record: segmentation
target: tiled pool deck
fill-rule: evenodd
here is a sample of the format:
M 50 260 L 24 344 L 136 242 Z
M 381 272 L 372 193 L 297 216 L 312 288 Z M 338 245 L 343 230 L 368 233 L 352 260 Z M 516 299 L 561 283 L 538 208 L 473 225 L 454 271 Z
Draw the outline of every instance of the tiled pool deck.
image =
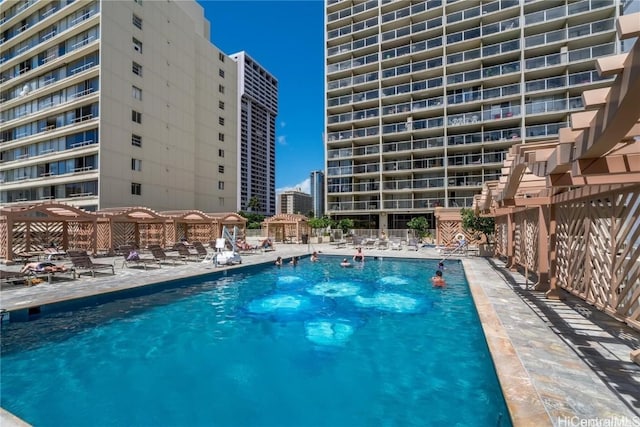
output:
M 546 300 L 543 293 L 527 289 L 524 276 L 506 270 L 500 261 L 467 256 L 463 263 L 502 387 L 515 426 L 640 426 L 640 367 L 630 360 L 631 351 L 640 348 L 640 334 L 570 295 L 563 301 Z M 285 259 L 318 250 L 323 254 L 352 255 L 353 249 L 322 244 L 318 245 L 278 245 L 276 251 L 244 255 L 242 266 L 215 268 L 210 264 L 193 263 L 157 268 L 122 268 L 121 258 L 115 259 L 116 275 L 101 274 L 95 278 L 84 276 L 79 280 L 44 283 L 29 287 L 4 284 L 0 293 L 0 308 L 11 311 L 157 283 L 227 269 L 273 262 L 278 255 Z M 433 249 L 395 251 L 389 250 L 369 250 L 368 256 L 427 258 L 440 258 Z M 0 423 L 3 427 L 25 425 L 0 409 Z M 114 259 L 104 258 L 99 262 L 114 262 Z M 425 281 L 433 273 L 425 270 Z

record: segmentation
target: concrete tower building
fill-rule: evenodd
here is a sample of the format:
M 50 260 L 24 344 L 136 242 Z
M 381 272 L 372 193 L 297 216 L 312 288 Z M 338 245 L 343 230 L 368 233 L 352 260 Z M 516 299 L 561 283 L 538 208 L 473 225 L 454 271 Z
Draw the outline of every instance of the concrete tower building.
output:
M 621 46 L 616 33 L 616 18 L 635 2 L 604 1 L 504 0 L 488 2 L 476 0 L 382 1 L 327 0 L 326 5 L 326 143 L 327 213 L 338 219 L 348 217 L 374 228 L 405 228 L 406 222 L 417 215 L 432 219 L 435 207 L 469 207 L 485 181 L 498 179 L 508 148 L 515 143 L 543 140 L 557 136 L 559 129 L 568 126 L 570 114 L 583 108 L 581 94 L 586 90 L 610 85 L 611 79 L 601 79 L 595 69 L 596 58 L 621 52 Z
M 275 77 L 253 59 L 245 51 L 230 55 L 237 63 L 239 108 L 237 121 L 240 125 L 238 140 L 239 151 L 238 178 L 238 210 L 249 211 L 269 216 L 274 215 L 276 211 L 275 178 L 275 148 L 276 118 L 278 111 L 278 83 Z M 251 200 L 255 197 L 259 204 L 259 209 L 251 208 Z
M 313 206 L 312 209 L 316 218 L 324 216 L 325 210 L 325 194 L 324 175 L 323 171 L 312 171 L 310 175 L 310 188 L 312 199 Z
M 237 70 L 235 62 L 209 42 L 209 23 L 204 17 L 203 8 L 194 1 L 42 1 L 25 0 L 0 2 L 0 50 L 0 121 L 0 202 L 6 204 L 53 200 L 70 203 L 89 210 L 122 206 L 146 206 L 157 210 L 198 209 L 208 212 L 235 210 L 236 206 L 237 148 Z
M 310 210 L 312 210 L 312 196 L 299 190 L 289 190 L 279 194 L 280 199 L 279 208 L 280 209 L 279 213 L 288 214 L 298 214 L 307 215 Z

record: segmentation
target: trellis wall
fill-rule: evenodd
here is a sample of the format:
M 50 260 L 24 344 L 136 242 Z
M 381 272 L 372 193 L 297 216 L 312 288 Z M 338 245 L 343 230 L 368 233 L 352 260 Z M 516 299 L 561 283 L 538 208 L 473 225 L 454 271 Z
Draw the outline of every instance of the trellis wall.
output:
M 514 262 L 530 271 L 536 272 L 538 268 L 538 238 L 539 234 L 538 211 L 537 207 L 534 209 L 529 209 L 525 211 L 521 211 L 514 214 Z
M 500 257 L 507 257 L 508 233 L 508 226 L 507 222 L 508 218 L 505 214 L 505 216 L 495 217 L 495 256 Z
M 68 248 L 73 249 L 84 250 L 91 253 L 96 253 L 96 241 L 94 232 L 95 230 L 95 223 L 91 222 L 69 221 L 67 223 L 67 230 Z
M 148 247 L 152 245 L 164 246 L 166 242 L 165 239 L 165 229 L 166 223 L 152 222 L 154 223 L 144 223 L 138 224 L 138 234 L 139 238 L 138 245 L 143 248 Z
M 9 250 L 8 239 L 8 225 L 6 220 L 0 220 L 0 258 L 4 259 L 8 259 L 9 255 L 8 250 Z
M 122 245 L 126 245 L 132 242 L 137 243 L 136 234 L 136 224 L 132 222 L 114 222 L 111 227 L 112 227 L 112 239 L 113 249 L 117 248 Z
M 472 233 L 468 232 L 463 229 L 461 220 L 453 220 L 445 219 L 443 220 L 438 220 L 436 225 L 437 227 L 437 245 L 447 245 L 452 244 L 458 240 L 454 237 L 460 233 L 464 235 L 467 242 L 472 242 L 476 240 Z
M 635 328 L 640 330 L 640 185 L 633 188 L 609 192 L 592 198 L 560 203 L 556 205 L 557 225 L 557 278 L 560 286 L 602 310 L 626 322 Z

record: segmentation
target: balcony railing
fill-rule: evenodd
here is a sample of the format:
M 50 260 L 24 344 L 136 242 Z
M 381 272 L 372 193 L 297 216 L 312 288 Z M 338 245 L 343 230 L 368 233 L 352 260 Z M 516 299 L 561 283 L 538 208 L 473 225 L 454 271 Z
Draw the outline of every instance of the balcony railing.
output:
M 569 126 L 567 123 L 561 122 L 563 123 L 558 123 L 542 125 L 528 126 L 526 127 L 525 132 L 526 136 L 533 138 L 542 137 L 557 136 L 559 133 L 559 129 Z
M 580 109 L 583 107 L 582 97 L 574 97 L 574 98 L 555 100 L 531 102 L 525 105 L 526 109 L 526 114 L 539 114 L 562 111 Z

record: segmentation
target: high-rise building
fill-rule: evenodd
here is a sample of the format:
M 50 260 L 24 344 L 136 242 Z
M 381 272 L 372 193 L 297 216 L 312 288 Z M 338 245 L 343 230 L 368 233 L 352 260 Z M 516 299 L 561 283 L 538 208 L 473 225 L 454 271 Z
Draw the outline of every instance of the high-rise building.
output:
M 326 51 L 326 147 L 327 213 L 336 219 L 347 217 L 374 228 L 404 228 L 407 221 L 416 216 L 424 216 L 432 221 L 435 207 L 471 207 L 473 195 L 480 191 L 483 182 L 499 178 L 505 156 L 511 144 L 556 138 L 560 128 L 567 127 L 571 113 L 583 109 L 581 94 L 586 90 L 610 85 L 611 79 L 599 77 L 595 67 L 596 58 L 621 52 L 622 45 L 616 34 L 616 18 L 635 2 L 607 0 L 600 1 L 506 0 L 488 2 L 477 0 L 381 1 L 327 0 L 326 5 L 325 33 Z
M 238 175 L 238 210 L 254 212 L 268 216 L 274 215 L 276 211 L 275 180 L 275 158 L 276 118 L 278 111 L 278 80 L 245 52 L 240 52 L 229 56 L 237 62 L 239 107 L 237 120 L 240 125 L 238 137 L 239 154 Z
M 319 218 L 324 216 L 325 208 L 325 194 L 324 175 L 323 171 L 312 171 L 310 175 L 310 188 L 312 199 L 312 209 L 315 217 Z
M 312 200 L 312 196 L 299 190 L 289 190 L 279 194 L 280 201 L 279 204 L 279 213 L 288 214 L 299 214 L 306 215 L 313 209 Z
M 90 210 L 122 206 L 145 206 L 159 210 L 198 209 L 208 212 L 227 211 L 236 209 L 237 149 L 237 64 L 209 42 L 209 22 L 205 19 L 202 7 L 194 1 L 44 1 L 22 0 L 1 2 L 0 115 L 0 200 L 2 204 L 51 200 L 71 203 Z

